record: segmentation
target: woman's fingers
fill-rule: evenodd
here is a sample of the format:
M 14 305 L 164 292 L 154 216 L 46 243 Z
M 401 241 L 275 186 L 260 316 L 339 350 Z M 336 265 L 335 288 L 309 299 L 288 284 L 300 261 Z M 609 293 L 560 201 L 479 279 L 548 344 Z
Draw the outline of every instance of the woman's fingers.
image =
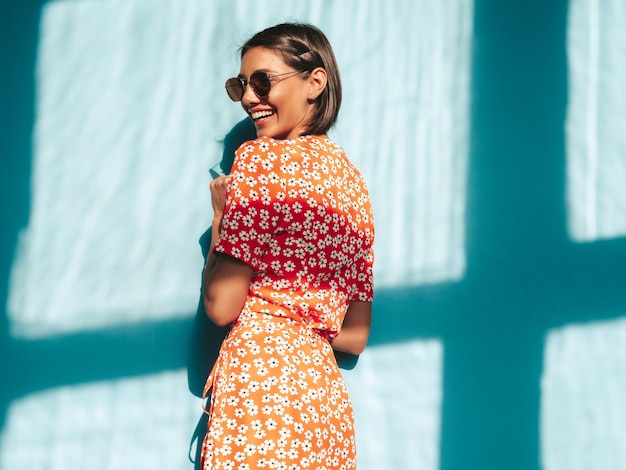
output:
M 218 177 L 211 181 L 210 185 L 210 189 L 212 198 L 212 203 L 213 209 L 215 213 L 222 213 L 225 206 L 226 200 L 226 194 L 229 177 L 228 175 L 224 175 Z

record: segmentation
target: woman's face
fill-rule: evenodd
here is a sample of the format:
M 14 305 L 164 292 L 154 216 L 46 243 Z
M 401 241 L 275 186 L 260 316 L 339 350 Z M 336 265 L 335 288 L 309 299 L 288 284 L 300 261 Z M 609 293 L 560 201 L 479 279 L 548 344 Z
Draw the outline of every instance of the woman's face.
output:
M 272 85 L 269 94 L 263 97 L 257 96 L 249 85 L 245 89 L 241 103 L 243 108 L 254 122 L 259 137 L 269 137 L 277 139 L 293 139 L 303 135 L 313 112 L 313 106 L 308 101 L 309 89 L 309 80 L 303 78 L 303 74 L 296 74 L 277 77 L 271 81 Z M 279 52 L 261 47 L 256 47 L 247 51 L 241 60 L 240 77 L 248 79 L 254 72 L 263 72 L 271 76 L 295 71 L 284 62 Z

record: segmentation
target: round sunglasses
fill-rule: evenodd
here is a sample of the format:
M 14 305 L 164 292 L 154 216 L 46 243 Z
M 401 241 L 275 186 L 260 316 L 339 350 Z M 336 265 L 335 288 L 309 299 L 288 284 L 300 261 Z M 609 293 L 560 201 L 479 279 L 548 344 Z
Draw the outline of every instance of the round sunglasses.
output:
M 228 95 L 233 101 L 237 102 L 242 100 L 247 85 L 249 84 L 255 94 L 259 97 L 266 97 L 270 92 L 272 86 L 272 82 L 277 83 L 285 79 L 290 75 L 294 76 L 308 70 L 298 70 L 274 75 L 268 75 L 267 73 L 258 71 L 253 73 L 248 79 L 241 77 L 241 76 L 230 78 L 226 81 L 225 86 Z M 285 77 L 280 79 L 276 77 Z

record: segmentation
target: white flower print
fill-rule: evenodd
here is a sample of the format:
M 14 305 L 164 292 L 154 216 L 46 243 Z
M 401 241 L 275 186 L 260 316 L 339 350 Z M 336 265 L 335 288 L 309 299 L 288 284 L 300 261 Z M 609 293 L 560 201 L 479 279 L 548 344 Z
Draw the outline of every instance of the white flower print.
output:
M 373 230 L 371 208 L 363 179 L 346 158 L 342 149 L 329 140 L 311 135 L 289 141 L 278 141 L 265 137 L 246 143 L 237 151 L 220 236 L 215 249 L 248 263 L 254 270 L 246 305 L 223 344 L 214 371 L 209 431 L 201 449 L 207 468 L 241 470 L 264 469 L 355 470 L 355 457 L 352 413 L 345 387 L 326 338 L 336 337 L 350 300 L 372 301 Z

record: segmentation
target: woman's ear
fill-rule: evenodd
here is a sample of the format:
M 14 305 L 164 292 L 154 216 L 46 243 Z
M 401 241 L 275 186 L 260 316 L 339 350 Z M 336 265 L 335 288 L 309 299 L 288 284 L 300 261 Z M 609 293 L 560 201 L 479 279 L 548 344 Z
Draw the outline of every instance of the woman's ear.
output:
M 310 101 L 315 101 L 319 95 L 323 92 L 326 87 L 327 83 L 327 76 L 326 71 L 323 67 L 318 67 L 312 71 L 309 77 L 309 91 L 308 96 Z

